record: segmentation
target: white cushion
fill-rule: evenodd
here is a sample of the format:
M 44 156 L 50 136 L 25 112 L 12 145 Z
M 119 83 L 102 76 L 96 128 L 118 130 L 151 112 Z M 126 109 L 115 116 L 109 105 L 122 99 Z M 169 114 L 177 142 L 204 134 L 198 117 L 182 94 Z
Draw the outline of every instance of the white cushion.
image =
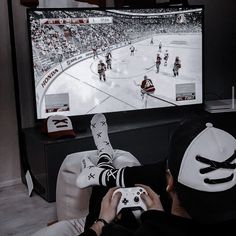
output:
M 88 209 L 90 196 L 92 188 L 90 187 L 83 189 L 78 188 L 76 185 L 76 179 L 78 175 L 81 171 L 81 159 L 84 157 L 88 157 L 95 165 L 98 159 L 97 150 L 88 151 L 73 153 L 67 156 L 63 162 L 61 166 L 58 174 L 56 192 L 56 201 L 57 213 L 58 221 L 70 219 L 76 219 L 84 217 L 88 214 Z M 131 153 L 116 149 L 118 150 L 114 150 L 114 157 L 113 164 L 116 169 L 121 168 L 127 166 L 137 166 L 141 164 L 139 162 Z

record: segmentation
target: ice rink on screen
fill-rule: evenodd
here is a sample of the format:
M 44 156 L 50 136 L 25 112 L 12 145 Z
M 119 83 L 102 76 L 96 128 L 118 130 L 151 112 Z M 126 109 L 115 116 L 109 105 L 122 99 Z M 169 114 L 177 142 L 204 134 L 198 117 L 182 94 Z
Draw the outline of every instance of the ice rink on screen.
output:
M 105 62 L 104 55 L 99 54 L 99 59 L 91 57 L 75 64 L 61 73 L 53 82 L 47 90 L 45 94 L 54 94 L 69 93 L 69 103 L 70 111 L 57 113 L 68 115 L 81 114 L 90 114 L 100 112 L 106 112 L 130 110 L 175 106 L 201 103 L 202 95 L 202 34 L 193 33 L 191 34 L 168 34 L 149 36 L 151 37 L 133 44 L 135 48 L 134 56 L 130 55 L 130 44 L 120 48 L 112 50 L 112 70 L 106 70 L 106 81 L 100 81 L 97 71 L 97 64 L 101 59 Z M 196 91 L 196 99 L 187 101 L 176 101 L 176 84 L 184 84 L 195 83 Z M 151 79 L 156 89 L 153 96 L 145 95 L 144 99 L 141 98 L 141 92 L 140 85 L 145 74 Z M 174 78 L 172 69 L 176 56 L 179 56 L 182 66 L 179 71 L 179 76 Z M 162 60 L 160 67 L 160 72 L 156 74 L 156 67 L 155 62 L 157 53 L 160 53 Z M 41 117 L 47 117 L 49 114 L 45 112 L 45 98 L 40 108 L 41 113 Z M 164 66 L 164 54 L 168 49 L 169 57 L 167 67 Z M 162 51 L 158 52 L 158 46 L 161 41 L 162 45 Z M 154 44 L 150 43 L 152 36 Z

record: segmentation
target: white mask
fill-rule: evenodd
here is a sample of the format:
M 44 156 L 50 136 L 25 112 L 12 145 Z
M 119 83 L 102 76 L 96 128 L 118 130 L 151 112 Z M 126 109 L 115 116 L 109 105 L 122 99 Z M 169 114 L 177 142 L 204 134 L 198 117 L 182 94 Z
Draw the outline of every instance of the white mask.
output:
M 228 133 L 220 129 L 214 128 L 210 122 L 205 125 L 207 126 L 190 144 L 185 152 L 182 160 L 180 169 L 178 177 L 178 182 L 184 185 L 197 190 L 209 192 L 217 192 L 224 191 L 233 187 L 236 183 L 236 141 L 234 137 Z

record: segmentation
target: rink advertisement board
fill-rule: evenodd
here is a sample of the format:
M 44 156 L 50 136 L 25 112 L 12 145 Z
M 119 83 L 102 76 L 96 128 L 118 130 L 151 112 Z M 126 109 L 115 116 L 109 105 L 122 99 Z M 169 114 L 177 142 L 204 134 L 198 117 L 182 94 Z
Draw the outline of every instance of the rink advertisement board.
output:
M 66 19 L 60 18 L 52 18 L 40 19 L 40 25 L 62 25 L 62 26 L 67 24 L 72 25 L 76 25 L 93 24 L 104 24 L 113 23 L 113 18 L 111 17 L 89 17 L 87 18 L 64 18 Z
M 199 6 L 191 6 L 189 7 L 144 9 L 49 9 L 28 9 L 27 13 L 34 75 L 33 79 L 38 120 L 44 118 L 55 113 L 69 116 L 124 111 L 202 104 L 203 78 L 202 54 L 203 28 L 203 8 Z

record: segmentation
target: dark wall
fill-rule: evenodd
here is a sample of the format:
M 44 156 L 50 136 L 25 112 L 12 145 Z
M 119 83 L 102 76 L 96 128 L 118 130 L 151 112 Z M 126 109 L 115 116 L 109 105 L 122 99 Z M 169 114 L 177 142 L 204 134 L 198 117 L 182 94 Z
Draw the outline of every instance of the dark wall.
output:
M 16 98 L 19 100 L 20 106 L 19 110 L 21 114 L 21 123 L 22 128 L 30 127 L 34 126 L 34 110 L 33 87 L 33 75 L 31 70 L 30 51 L 28 36 L 27 24 L 26 11 L 26 7 L 20 5 L 20 1 L 10 0 L 12 2 L 13 22 L 14 24 L 15 42 L 17 64 L 17 68 L 14 69 L 17 70 L 17 75 L 19 95 L 20 96 Z
M 0 188 L 7 185 L 15 184 L 20 182 L 19 153 L 18 135 L 17 124 L 15 100 L 14 87 L 14 81 L 12 61 L 11 54 L 11 42 L 9 26 L 9 21 L 8 11 L 7 0 L 0 0 L 0 35 L 0 67 L 1 71 L 0 78 L 0 126 L 1 133 L 0 140 Z
M 204 92 L 206 100 L 216 99 L 220 97 L 225 98 L 230 98 L 231 94 L 231 86 L 236 85 L 234 67 L 236 64 L 235 50 L 236 34 L 236 22 L 235 5 L 234 0 L 189 0 L 189 3 L 196 5 L 201 4 L 205 5 L 205 21 L 204 50 L 204 73 L 205 85 Z M 18 1 L 11 0 L 13 5 L 13 12 L 15 29 L 15 41 L 17 50 L 18 82 L 19 80 L 20 108 L 23 128 L 34 126 L 34 104 L 32 88 L 32 84 L 33 76 L 31 72 L 30 54 L 27 31 L 26 18 L 26 8 L 20 5 Z M 145 6 L 145 1 L 142 2 Z
M 205 24 L 204 47 L 205 91 L 205 96 L 207 100 L 222 98 L 231 98 L 231 88 L 233 85 L 236 86 L 236 78 L 234 68 L 236 64 L 236 25 L 236 4 L 234 0 L 223 0 L 225 1 L 217 0 L 206 0 L 202 1 L 198 0 L 189 0 L 189 3 L 196 4 L 205 4 Z

